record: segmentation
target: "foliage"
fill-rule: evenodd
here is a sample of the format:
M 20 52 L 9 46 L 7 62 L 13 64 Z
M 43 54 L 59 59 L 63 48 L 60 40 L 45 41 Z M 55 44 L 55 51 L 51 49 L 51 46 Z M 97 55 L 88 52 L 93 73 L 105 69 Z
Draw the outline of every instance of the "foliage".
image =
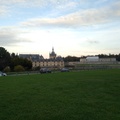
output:
M 79 61 L 80 59 L 80 57 L 72 56 L 68 56 L 64 58 L 63 58 L 65 62 L 70 62 Z
M 110 55 L 104 54 L 99 54 L 94 56 L 99 56 L 99 58 L 116 58 L 117 61 L 120 61 L 120 54 L 108 54 Z M 80 58 L 86 58 L 88 56 L 83 56 Z
M 32 62 L 28 60 L 23 58 L 19 58 L 19 56 L 14 53 L 13 52 L 10 56 L 10 54 L 5 48 L 1 47 L 0 48 L 0 71 L 4 70 L 4 67 L 5 69 L 6 67 L 5 71 L 6 70 L 10 71 L 7 69 L 7 66 L 10 66 L 10 68 L 13 72 L 15 66 L 20 65 L 24 67 L 26 71 L 27 70 L 30 70 L 32 67 Z
M 32 67 L 32 62 L 30 60 L 21 58 L 23 60 L 23 64 L 22 65 L 24 66 L 25 70 L 30 70 Z
M 116 58 L 117 61 L 120 61 L 120 54 L 108 54 L 110 55 L 104 54 L 99 54 L 94 56 L 99 56 L 99 58 Z M 73 62 L 81 60 L 80 59 L 80 57 L 72 56 L 68 56 L 63 58 L 65 62 Z M 86 56 L 82 56 L 82 58 L 88 57 Z
M 101 58 L 116 58 L 117 61 L 120 61 L 120 54 L 117 55 L 113 54 L 105 55 L 107 54 L 99 54 L 98 56 Z
M 28 70 L 32 68 L 32 62 L 28 60 L 23 58 L 15 57 L 16 58 L 12 58 L 11 61 L 11 68 L 13 68 L 18 65 L 20 65 L 24 67 L 26 71 L 27 70 Z
M 93 70 L 91 71 L 83 71 L 77 72 L 59 73 L 48 74 L 40 75 L 42 74 L 33 75 L 13 76 L 1 77 L 0 80 L 0 94 L 0 120 L 120 120 L 120 116 L 119 112 L 120 108 L 120 94 L 119 96 L 120 90 L 120 70 Z
M 9 66 L 11 58 L 10 59 L 10 54 L 5 48 L 1 47 L 0 48 L 0 70 L 2 70 L 7 66 Z
M 4 68 L 4 72 L 10 72 L 11 70 L 9 66 L 8 66 Z
M 20 65 L 18 65 L 14 67 L 14 71 L 17 72 L 21 72 L 25 71 L 24 67 Z
M 32 68 L 33 71 L 39 71 L 40 70 L 40 66 Z

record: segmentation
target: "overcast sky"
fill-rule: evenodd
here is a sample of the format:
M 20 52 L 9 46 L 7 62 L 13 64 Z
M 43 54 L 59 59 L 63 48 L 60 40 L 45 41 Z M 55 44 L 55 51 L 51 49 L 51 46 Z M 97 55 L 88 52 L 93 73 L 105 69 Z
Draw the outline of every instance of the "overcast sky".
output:
M 49 54 L 54 46 L 56 54 L 64 57 L 68 55 L 72 55 L 77 56 L 86 55 L 107 54 L 111 53 L 116 54 L 120 54 L 120 0 L 0 0 L 0 46 L 6 48 L 11 54 L 12 52 L 21 54 L 25 53 L 36 54 L 42 54 L 46 58 Z

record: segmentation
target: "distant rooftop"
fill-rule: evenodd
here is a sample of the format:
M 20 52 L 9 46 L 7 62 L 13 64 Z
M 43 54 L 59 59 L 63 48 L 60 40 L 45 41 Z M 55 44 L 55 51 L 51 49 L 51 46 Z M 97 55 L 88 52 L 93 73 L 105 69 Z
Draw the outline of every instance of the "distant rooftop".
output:
M 28 59 L 32 61 L 38 61 L 42 59 L 43 59 L 45 58 L 41 55 L 37 54 L 19 54 L 19 57 Z

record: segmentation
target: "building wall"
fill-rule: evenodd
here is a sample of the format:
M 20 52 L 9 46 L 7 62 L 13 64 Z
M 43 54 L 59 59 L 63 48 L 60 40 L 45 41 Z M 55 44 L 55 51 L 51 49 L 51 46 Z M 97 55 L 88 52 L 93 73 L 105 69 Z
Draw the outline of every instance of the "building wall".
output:
M 108 62 L 106 61 L 111 62 L 115 62 L 116 60 L 116 58 L 99 58 L 99 61 L 103 61 Z
M 68 65 L 73 65 L 73 66 L 80 63 L 79 61 L 77 62 L 78 61 L 74 62 L 68 62 Z
M 113 63 L 117 62 L 116 59 L 117 58 L 106 58 L 92 57 L 85 57 L 87 58 L 82 58 L 80 59 L 80 63 L 92 63 L 90 64 L 95 63 L 99 63 L 97 64 L 106 63 Z
M 43 61 L 37 62 L 33 61 L 32 64 L 33 68 L 36 67 L 42 67 L 40 68 L 44 67 L 55 68 L 53 67 L 59 68 L 63 68 L 64 66 L 64 61 L 50 61 L 46 62 L 48 61 Z
M 82 58 L 81 57 L 80 62 L 86 62 L 86 58 Z
M 94 62 L 99 61 L 99 57 L 98 56 L 94 56 L 92 57 L 88 57 L 87 56 L 86 61 L 90 62 Z

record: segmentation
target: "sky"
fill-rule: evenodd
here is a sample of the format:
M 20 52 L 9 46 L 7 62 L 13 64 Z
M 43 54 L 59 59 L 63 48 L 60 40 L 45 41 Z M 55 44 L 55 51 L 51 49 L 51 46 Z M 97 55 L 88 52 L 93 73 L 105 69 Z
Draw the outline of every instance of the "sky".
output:
M 57 55 L 62 55 L 60 56 L 65 57 L 69 55 L 74 56 L 90 55 L 107 54 L 111 53 L 112 54 L 119 54 L 120 52 L 120 0 L 0 0 L 0 47 L 4 47 L 5 49 L 11 53 L 22 54 L 38 54 L 42 55 L 46 58 L 48 58 L 53 46 Z

